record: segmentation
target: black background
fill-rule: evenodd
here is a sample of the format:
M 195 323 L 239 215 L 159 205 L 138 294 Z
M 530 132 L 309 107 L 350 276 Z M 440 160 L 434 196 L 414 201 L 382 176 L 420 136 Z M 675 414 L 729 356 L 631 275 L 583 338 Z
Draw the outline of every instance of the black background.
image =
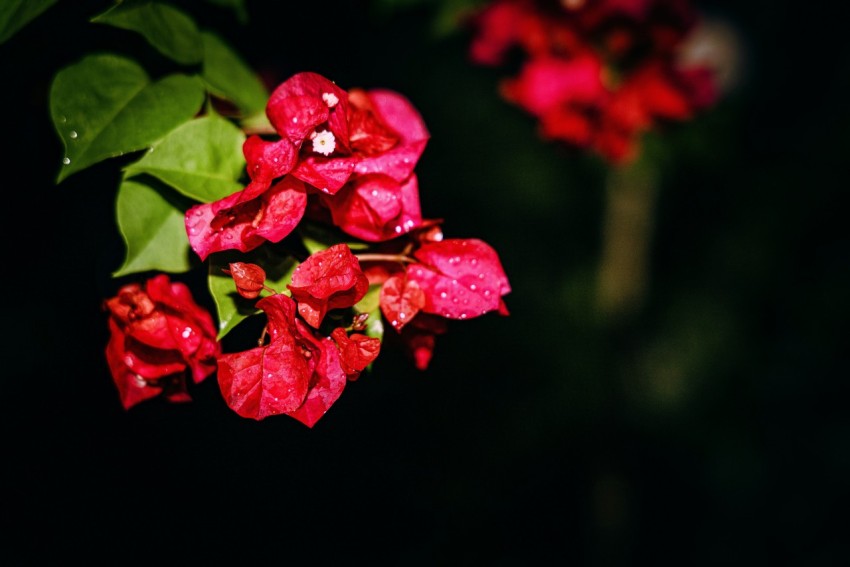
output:
M 304 69 L 322 73 L 344 87 L 385 87 L 404 93 L 420 111 L 433 135 L 418 167 L 423 214 L 443 218 L 446 237 L 480 237 L 498 250 L 514 291 L 505 299 L 512 314 L 460 322 L 439 338 L 430 369 L 419 373 L 401 353 L 385 349 L 371 373 L 348 385 L 341 398 L 312 430 L 285 416 L 254 422 L 227 409 L 213 379 L 192 388 L 193 403 L 178 405 L 153 400 L 123 411 L 102 356 L 108 333 L 100 302 L 122 283 L 109 278 L 124 254 L 113 216 L 121 161 L 104 162 L 55 185 L 63 149 L 48 118 L 48 89 L 55 72 L 97 48 L 134 55 L 155 74 L 168 65 L 130 33 L 87 23 L 107 2 L 59 2 L 0 47 L 3 123 L 3 308 L 2 469 L 3 565 L 54 564 L 101 559 L 114 563 L 261 560 L 271 564 L 367 561 L 403 565 L 661 565 L 837 565 L 847 558 L 846 515 L 850 438 L 847 338 L 848 243 L 845 207 L 838 205 L 847 188 L 848 48 L 844 21 L 828 11 L 786 1 L 698 3 L 738 31 L 745 63 L 739 85 L 714 109 L 663 138 L 667 153 L 652 244 L 651 285 L 645 308 L 634 320 L 615 329 L 598 325 L 592 309 L 592 275 L 600 250 L 604 165 L 538 139 L 532 121 L 497 97 L 498 70 L 473 67 L 466 58 L 466 36 L 431 34 L 432 6 L 388 10 L 367 2 L 248 4 L 249 22 L 241 25 L 230 13 L 211 4 L 183 2 L 200 24 L 221 34 L 256 68 L 276 82 Z M 203 294 L 203 281 L 185 278 Z

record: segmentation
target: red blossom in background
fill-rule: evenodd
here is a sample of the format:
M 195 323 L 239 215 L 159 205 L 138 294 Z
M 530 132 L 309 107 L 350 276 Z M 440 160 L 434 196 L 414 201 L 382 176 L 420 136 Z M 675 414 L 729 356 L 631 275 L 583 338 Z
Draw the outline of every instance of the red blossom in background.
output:
M 216 358 L 220 353 L 220 345 L 216 339 L 216 330 L 211 315 L 195 302 L 188 287 L 180 282 L 171 282 L 167 275 L 159 274 L 148 280 L 144 287 L 135 283 L 123 286 L 115 296 L 106 300 L 104 305 L 109 314 L 110 337 L 106 350 L 106 356 L 112 377 L 118 389 L 123 406 L 128 409 L 138 403 L 161 394 L 171 402 L 191 401 L 186 386 L 186 371 L 194 383 L 199 383 L 216 370 Z
M 680 49 L 700 19 L 686 0 L 575 0 L 558 4 L 534 0 L 496 0 L 475 14 L 469 22 L 474 33 L 469 51 L 471 60 L 477 64 L 494 66 L 503 63 L 509 52 L 516 49 L 522 53 L 522 64 L 517 75 L 502 80 L 501 91 L 504 98 L 522 108 L 538 119 L 541 137 L 592 150 L 615 164 L 630 161 L 639 154 L 640 135 L 666 122 L 689 120 L 698 111 L 714 103 L 717 97 L 712 69 L 705 66 L 684 66 L 680 60 Z

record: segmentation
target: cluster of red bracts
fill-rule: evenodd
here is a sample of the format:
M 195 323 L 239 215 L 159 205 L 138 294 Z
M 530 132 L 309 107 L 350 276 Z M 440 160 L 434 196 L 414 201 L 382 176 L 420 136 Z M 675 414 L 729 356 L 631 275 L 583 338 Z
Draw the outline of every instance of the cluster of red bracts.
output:
M 664 121 L 684 121 L 714 102 L 717 96 L 712 70 L 704 66 L 686 67 L 680 64 L 679 50 L 698 21 L 698 15 L 686 0 L 494 0 L 470 19 L 474 34 L 470 48 L 471 59 L 478 64 L 492 66 L 503 64 L 510 53 L 521 52 L 521 67 L 516 75 L 503 80 L 500 86 L 502 96 L 539 120 L 539 132 L 544 139 L 562 141 L 574 147 L 591 150 L 613 163 L 626 163 L 639 155 L 640 135 Z
M 123 287 L 116 298 L 107 301 L 112 337 L 106 353 L 125 408 L 164 392 L 170 401 L 186 401 L 185 370 L 189 366 L 197 383 L 217 370 L 219 386 L 227 405 L 242 417 L 260 419 L 284 413 L 312 427 L 340 396 L 347 382 L 355 380 L 379 355 L 382 340 L 363 334 L 363 312 L 344 324 L 325 316 L 330 312 L 351 311 L 373 286 L 380 286 L 380 313 L 398 336 L 420 371 L 431 361 L 436 336 L 447 331 L 447 319 L 462 320 L 493 312 L 508 315 L 503 298 L 511 289 L 495 250 L 478 239 L 444 239 L 439 221 L 423 221 L 414 169 L 430 136 L 420 116 L 407 99 L 389 90 L 345 91 L 317 73 L 299 73 L 280 85 L 271 95 L 266 114 L 276 133 L 272 139 L 252 134 L 242 146 L 250 181 L 245 188 L 216 202 L 194 205 L 184 215 L 190 247 L 204 260 L 215 252 L 229 250 L 250 251 L 267 242 L 279 243 L 305 219 L 329 223 L 370 247 L 357 257 L 346 244 L 334 244 L 307 257 L 295 269 L 285 291 L 267 288 L 263 267 L 238 261 L 228 265 L 238 293 L 249 300 L 262 296 L 255 305 L 267 316 L 266 332 L 256 348 L 236 353 L 222 353 L 209 314 L 192 302 L 184 285 L 169 284 L 184 301 L 178 304 L 163 291 L 168 276 L 161 275 L 148 282 L 147 294 L 137 285 Z M 191 337 L 200 341 L 195 347 L 173 339 L 191 327 Z M 205 321 L 190 327 L 189 319 Z

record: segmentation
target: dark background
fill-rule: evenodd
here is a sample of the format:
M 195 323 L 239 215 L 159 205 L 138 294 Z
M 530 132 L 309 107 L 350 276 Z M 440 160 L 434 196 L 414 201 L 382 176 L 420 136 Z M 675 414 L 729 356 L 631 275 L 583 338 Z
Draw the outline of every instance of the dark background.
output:
M 652 245 L 650 289 L 643 310 L 618 326 L 602 325 L 593 310 L 593 278 L 602 236 L 604 165 L 537 138 L 533 121 L 500 99 L 495 88 L 501 71 L 471 66 L 466 57 L 467 36 L 432 34 L 435 6 L 367 3 L 301 3 L 271 12 L 270 3 L 248 2 L 248 23 L 211 4 L 183 2 L 200 24 L 228 39 L 252 66 L 278 82 L 303 69 L 322 73 L 344 87 L 386 87 L 402 92 L 418 107 L 433 135 L 418 168 L 423 214 L 443 218 L 446 237 L 480 237 L 498 250 L 514 290 L 505 298 L 512 315 L 458 322 L 438 342 L 430 369 L 419 373 L 400 352 L 383 351 L 372 373 L 349 385 L 340 399 L 312 430 L 285 416 L 254 422 L 227 409 L 212 378 L 192 389 L 193 403 L 178 405 L 153 400 L 123 411 L 102 356 L 108 333 L 100 303 L 119 287 L 109 276 L 124 254 L 113 211 L 121 160 L 102 163 L 55 185 L 63 149 L 49 121 L 47 94 L 54 72 L 96 48 L 132 54 L 154 69 L 164 64 L 133 34 L 86 23 L 109 3 L 61 1 L 1 46 L 4 193 L 2 455 L 3 565 L 58 564 L 102 558 L 113 563 L 223 561 L 314 564 L 364 561 L 401 565 L 752 565 L 838 565 L 849 559 L 846 526 L 850 440 L 847 336 L 848 243 L 845 208 L 837 204 L 847 188 L 848 62 L 845 21 L 826 10 L 785 1 L 696 3 L 737 30 L 744 62 L 738 86 L 711 111 L 655 140 L 665 151 Z

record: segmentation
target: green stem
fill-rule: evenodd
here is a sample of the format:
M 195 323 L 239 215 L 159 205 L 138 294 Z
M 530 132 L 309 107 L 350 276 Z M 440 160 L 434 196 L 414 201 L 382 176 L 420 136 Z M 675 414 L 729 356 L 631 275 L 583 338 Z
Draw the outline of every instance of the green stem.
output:
M 648 160 L 643 159 L 628 165 L 612 168 L 606 183 L 606 195 L 601 256 L 597 280 L 597 305 L 603 315 L 609 320 L 627 318 L 635 314 L 643 304 L 649 282 L 649 265 L 652 235 L 655 221 L 655 208 L 658 189 L 658 171 Z

